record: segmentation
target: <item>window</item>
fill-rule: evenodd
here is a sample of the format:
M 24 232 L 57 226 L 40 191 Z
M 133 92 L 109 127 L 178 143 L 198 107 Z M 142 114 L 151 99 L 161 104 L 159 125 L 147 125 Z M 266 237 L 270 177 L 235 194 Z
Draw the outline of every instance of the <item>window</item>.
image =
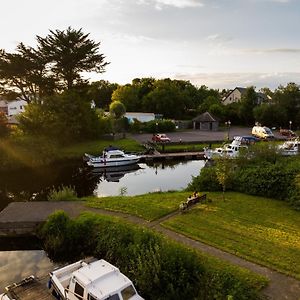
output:
M 122 296 L 124 300 L 128 300 L 136 294 L 136 293 L 132 285 L 131 285 L 127 287 L 121 291 Z
M 83 299 L 84 289 L 77 281 L 75 285 L 75 291 L 74 289 L 75 296 L 79 299 Z
M 88 295 L 88 300 L 98 300 L 96 298 L 89 294 Z
M 120 300 L 119 295 L 117 294 L 113 294 L 115 295 L 112 295 L 106 298 L 105 300 Z

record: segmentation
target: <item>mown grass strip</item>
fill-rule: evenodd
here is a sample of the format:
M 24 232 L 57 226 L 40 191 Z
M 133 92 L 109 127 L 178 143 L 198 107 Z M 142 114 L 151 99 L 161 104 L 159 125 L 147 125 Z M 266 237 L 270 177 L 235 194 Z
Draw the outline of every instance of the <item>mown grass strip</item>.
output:
M 265 198 L 252 196 L 236 193 L 226 193 L 226 201 L 223 202 L 221 193 L 209 193 L 209 197 L 213 202 L 199 205 L 186 213 L 177 216 L 164 222 L 163 226 L 183 234 L 196 240 L 201 241 L 232 253 L 275 269 L 300 279 L 300 216 L 299 212 L 292 210 L 283 202 Z
M 109 210 L 123 212 L 141 217 L 149 221 L 151 221 L 162 217 L 178 209 L 179 205 L 188 197 L 189 193 L 183 192 L 172 192 L 164 193 L 158 192 L 160 193 L 151 193 L 143 195 L 135 196 L 126 196 L 106 197 L 100 198 L 94 197 L 90 197 L 84 198 L 86 201 L 86 205 L 91 207 L 98 208 L 107 209 Z

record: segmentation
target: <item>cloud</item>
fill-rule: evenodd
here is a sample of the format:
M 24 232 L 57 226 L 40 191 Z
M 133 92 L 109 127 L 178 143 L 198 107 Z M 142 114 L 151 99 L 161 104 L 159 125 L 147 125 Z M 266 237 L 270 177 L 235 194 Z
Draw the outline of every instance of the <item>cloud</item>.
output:
M 138 0 L 137 3 L 139 4 L 143 4 L 154 5 L 155 8 L 159 10 L 161 10 L 165 7 L 185 8 L 198 7 L 203 7 L 204 5 L 204 3 L 198 0 Z
M 195 85 L 199 86 L 204 84 L 211 88 L 218 88 L 220 89 L 227 88 L 231 89 L 237 86 L 256 86 L 256 88 L 267 87 L 274 89 L 281 85 L 285 85 L 290 82 L 300 83 L 300 72 L 282 72 L 278 73 L 189 73 L 183 73 L 174 75 L 174 78 L 182 80 L 187 80 L 191 81 Z
M 300 53 L 300 48 L 272 48 L 268 49 L 247 49 L 243 50 L 244 52 L 249 53 L 255 53 L 259 54 L 268 53 Z

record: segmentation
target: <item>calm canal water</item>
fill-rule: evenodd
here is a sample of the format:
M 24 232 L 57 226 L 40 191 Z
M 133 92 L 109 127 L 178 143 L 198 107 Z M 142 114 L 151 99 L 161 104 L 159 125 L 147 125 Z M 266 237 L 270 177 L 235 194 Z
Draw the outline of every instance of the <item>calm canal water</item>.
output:
M 63 186 L 72 186 L 76 191 L 79 197 L 93 195 L 101 197 L 124 194 L 129 195 L 134 195 L 157 191 L 179 190 L 185 188 L 194 176 L 198 175 L 204 164 L 204 160 L 195 160 L 193 161 L 169 161 L 162 163 L 139 164 L 138 168 L 123 170 L 114 170 L 114 172 L 107 171 L 106 173 L 85 168 L 81 162 L 68 162 L 61 164 L 35 170 L 21 170 L 0 174 L 0 210 L 6 207 L 10 202 L 19 201 L 45 201 L 51 189 Z
M 0 174 L 0 211 L 11 202 L 16 201 L 33 201 L 46 200 L 49 192 L 53 187 L 70 186 L 74 187 L 79 197 L 93 195 L 98 197 L 123 194 L 130 195 L 137 195 L 157 191 L 180 190 L 186 187 L 193 177 L 198 175 L 205 162 L 201 160 L 195 160 L 193 161 L 169 161 L 162 163 L 139 164 L 139 168 L 135 168 L 127 170 L 116 170 L 112 172 L 103 173 L 85 169 L 81 162 L 68 162 L 59 165 L 36 170 L 26 170 L 15 172 L 9 172 L 4 174 Z M 0 292 L 10 283 L 18 281 L 27 276 L 32 275 L 41 276 L 45 275 L 54 268 L 54 264 L 49 260 L 44 251 L 40 250 L 23 250 L 15 251 L 16 247 L 9 246 L 4 249 L 0 246 Z

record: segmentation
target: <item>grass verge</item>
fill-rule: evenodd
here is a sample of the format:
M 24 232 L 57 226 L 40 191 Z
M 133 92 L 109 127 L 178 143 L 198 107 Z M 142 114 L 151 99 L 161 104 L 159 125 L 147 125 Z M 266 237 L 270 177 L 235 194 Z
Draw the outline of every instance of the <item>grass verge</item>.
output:
M 209 193 L 209 198 L 213 200 L 211 203 L 198 205 L 186 213 L 177 216 L 164 222 L 163 226 L 192 238 L 203 242 L 245 258 L 270 267 L 282 272 L 300 279 L 300 216 L 299 212 L 292 210 L 283 202 L 265 198 L 236 193 L 226 193 L 226 201 L 223 201 L 221 193 Z
M 180 203 L 184 201 L 188 197 L 189 193 L 183 192 L 172 192 L 164 193 L 158 192 L 160 193 L 151 193 L 143 195 L 135 196 L 126 196 L 106 197 L 100 198 L 94 197 L 90 197 L 84 198 L 86 201 L 86 205 L 91 207 L 98 208 L 107 209 L 109 210 L 123 212 L 141 217 L 149 221 L 153 221 L 154 220 L 162 217 L 178 209 Z

